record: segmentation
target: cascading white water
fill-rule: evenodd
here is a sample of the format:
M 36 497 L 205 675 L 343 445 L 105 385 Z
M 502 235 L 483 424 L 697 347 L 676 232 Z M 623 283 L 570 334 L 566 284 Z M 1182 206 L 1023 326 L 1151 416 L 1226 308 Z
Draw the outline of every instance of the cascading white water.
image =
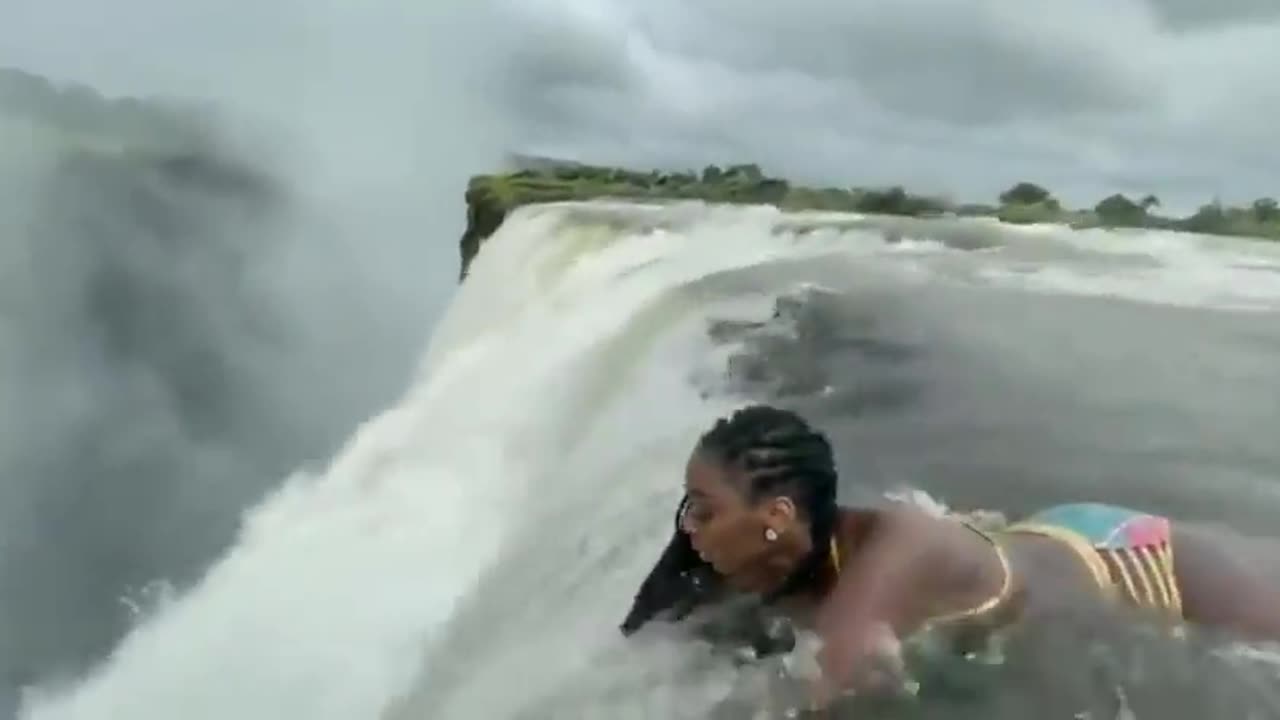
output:
M 836 227 L 849 218 L 786 218 L 773 209 L 592 204 L 539 206 L 518 211 L 487 243 L 434 336 L 417 381 L 398 405 L 365 424 L 323 474 L 299 474 L 248 516 L 238 543 L 198 586 L 151 617 L 89 679 L 31 700 L 22 715 L 29 720 L 202 720 L 503 718 L 567 702 L 595 717 L 627 717 L 628 708 L 610 705 L 609 684 L 636 673 L 610 667 L 618 620 L 669 528 L 683 460 L 697 432 L 733 400 L 701 398 L 688 379 L 714 358 L 703 332 L 708 316 L 769 310 L 772 296 L 713 291 L 716 280 L 752 267 L 773 269 L 799 258 L 854 259 L 861 270 L 892 269 L 895 281 L 1035 285 L 1028 257 L 1057 267 L 1046 287 L 1080 293 L 1087 284 L 1148 301 L 1189 274 L 1177 263 L 1107 261 L 1068 232 L 1012 231 L 970 223 L 1004 244 L 993 253 L 958 253 L 923 236 L 889 244 L 874 230 Z M 1280 278 L 1265 255 L 1251 255 L 1252 270 L 1234 254 L 1203 250 L 1195 258 L 1197 287 L 1206 274 L 1236 280 L 1231 287 L 1196 299 L 1201 304 L 1280 307 Z M 669 684 L 664 716 L 698 699 Z M 1158 233 L 1149 244 L 1132 240 L 1135 255 L 1159 249 Z M 850 265 L 834 262 L 824 271 L 847 276 Z M 1179 254 L 1194 252 L 1190 241 L 1177 244 Z M 786 279 L 764 284 L 783 292 Z M 797 223 L 818 231 L 796 234 Z
M 520 212 L 489 240 L 433 341 L 420 379 L 398 405 L 364 425 L 324 473 L 298 475 L 248 516 L 238 543 L 199 585 L 138 628 L 100 669 L 78 686 L 31 701 L 22 716 L 34 720 L 69 718 L 310 718 L 372 718 L 412 685 L 432 682 L 416 674 L 459 599 L 467 594 L 501 554 L 543 548 L 552 559 L 527 558 L 539 572 L 552 572 L 565 559 L 616 552 L 619 533 L 651 540 L 600 570 L 606 602 L 593 590 L 595 616 L 577 614 L 574 623 L 609 632 L 668 522 L 679 470 L 692 435 L 714 409 L 700 400 L 685 380 L 700 342 L 702 305 L 682 293 L 688 284 L 717 271 L 765 261 L 796 250 L 770 233 L 772 210 L 746 212 L 702 208 L 616 209 L 627 225 L 620 231 L 585 217 L 572 224 L 573 208 L 547 206 Z M 547 606 L 566 613 L 573 604 L 562 597 L 497 599 L 511 614 Z M 466 697 L 456 699 L 459 717 L 502 716 L 480 710 Z M 669 231 L 650 223 L 664 213 Z

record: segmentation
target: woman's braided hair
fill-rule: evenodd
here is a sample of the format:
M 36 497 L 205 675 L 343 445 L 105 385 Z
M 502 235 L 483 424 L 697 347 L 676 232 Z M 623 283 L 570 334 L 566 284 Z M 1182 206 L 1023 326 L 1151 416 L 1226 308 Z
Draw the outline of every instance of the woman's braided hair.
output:
M 826 437 L 793 412 L 766 405 L 750 405 L 718 420 L 699 440 L 698 450 L 741 473 L 744 494 L 750 503 L 781 495 L 790 498 L 810 524 L 812 549 L 795 570 L 766 600 L 787 595 L 820 581 L 829 561 L 829 546 L 837 518 L 837 474 L 832 449 Z M 722 588 L 722 578 L 695 552 L 686 533 L 680 528 L 680 519 L 688 500 L 683 497 L 677 510 L 675 533 L 639 589 L 620 630 L 628 636 L 661 614 L 673 622 L 683 619 L 699 606 L 714 598 Z

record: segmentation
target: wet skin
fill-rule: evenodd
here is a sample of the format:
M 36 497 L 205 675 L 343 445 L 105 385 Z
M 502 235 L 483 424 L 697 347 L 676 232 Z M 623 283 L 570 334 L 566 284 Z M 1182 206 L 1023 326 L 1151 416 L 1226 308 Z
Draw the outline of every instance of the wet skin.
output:
M 840 566 L 814 587 L 781 602 L 797 623 L 812 628 L 825 642 L 818 659 L 823 668 L 824 686 L 816 689 L 818 702 L 841 689 L 858 685 L 867 659 L 882 645 L 885 625 L 903 639 L 939 615 L 970 609 L 999 594 L 1007 576 L 992 543 L 953 519 L 934 517 L 908 505 L 884 510 L 841 509 L 834 537 Z M 680 523 L 696 551 L 737 591 L 765 593 L 779 586 L 812 549 L 807 520 L 789 497 L 764 497 L 753 502 L 740 490 L 746 486 L 738 472 L 696 452 L 686 466 L 685 488 L 689 501 Z M 1183 607 L 1182 620 L 1235 632 L 1251 638 L 1280 640 L 1280 587 L 1251 570 L 1251 564 L 1210 532 L 1175 524 L 1173 537 L 1175 569 Z M 1105 609 L 1107 601 L 1097 590 L 1084 564 L 1069 548 L 1054 539 L 1028 535 L 1001 535 L 998 540 L 1008 560 L 1010 588 L 1006 600 L 990 613 L 967 623 L 992 628 L 1084 608 Z

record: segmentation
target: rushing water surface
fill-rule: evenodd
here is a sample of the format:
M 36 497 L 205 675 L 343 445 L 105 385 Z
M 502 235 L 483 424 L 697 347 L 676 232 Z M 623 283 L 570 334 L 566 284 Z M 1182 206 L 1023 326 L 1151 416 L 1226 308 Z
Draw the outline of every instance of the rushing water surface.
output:
M 913 487 L 954 508 L 995 508 L 1015 515 L 1055 501 L 1089 498 L 1122 502 L 1196 521 L 1267 535 L 1280 506 L 1280 372 L 1280 258 L 1274 245 L 1164 233 L 1085 233 L 954 219 L 915 221 L 821 215 L 786 216 L 769 209 L 605 204 L 530 207 L 514 215 L 488 243 L 432 339 L 416 383 L 395 405 L 362 427 L 324 472 L 298 475 L 253 512 L 238 543 L 196 588 L 153 616 L 83 683 L 35 695 L 22 716 L 29 719 L 426 718 L 706 717 L 733 680 L 732 665 L 696 649 L 659 639 L 624 643 L 614 628 L 669 532 L 685 455 L 704 424 L 744 401 L 766 399 L 801 409 L 833 436 L 848 502 L 878 501 L 884 492 Z M 874 717 L 1272 717 L 1277 684 L 1269 664 L 1131 632 L 1105 641 L 1064 626 L 967 689 L 924 693 L 917 703 L 875 709 Z

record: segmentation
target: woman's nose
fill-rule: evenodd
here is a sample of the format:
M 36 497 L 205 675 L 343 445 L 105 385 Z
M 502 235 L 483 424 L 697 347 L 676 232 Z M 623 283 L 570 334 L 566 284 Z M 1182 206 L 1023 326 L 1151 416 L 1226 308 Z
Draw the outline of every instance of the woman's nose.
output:
M 681 516 L 679 525 L 681 530 L 687 534 L 690 535 L 694 534 L 695 530 L 694 524 L 688 513 L 686 513 Z

